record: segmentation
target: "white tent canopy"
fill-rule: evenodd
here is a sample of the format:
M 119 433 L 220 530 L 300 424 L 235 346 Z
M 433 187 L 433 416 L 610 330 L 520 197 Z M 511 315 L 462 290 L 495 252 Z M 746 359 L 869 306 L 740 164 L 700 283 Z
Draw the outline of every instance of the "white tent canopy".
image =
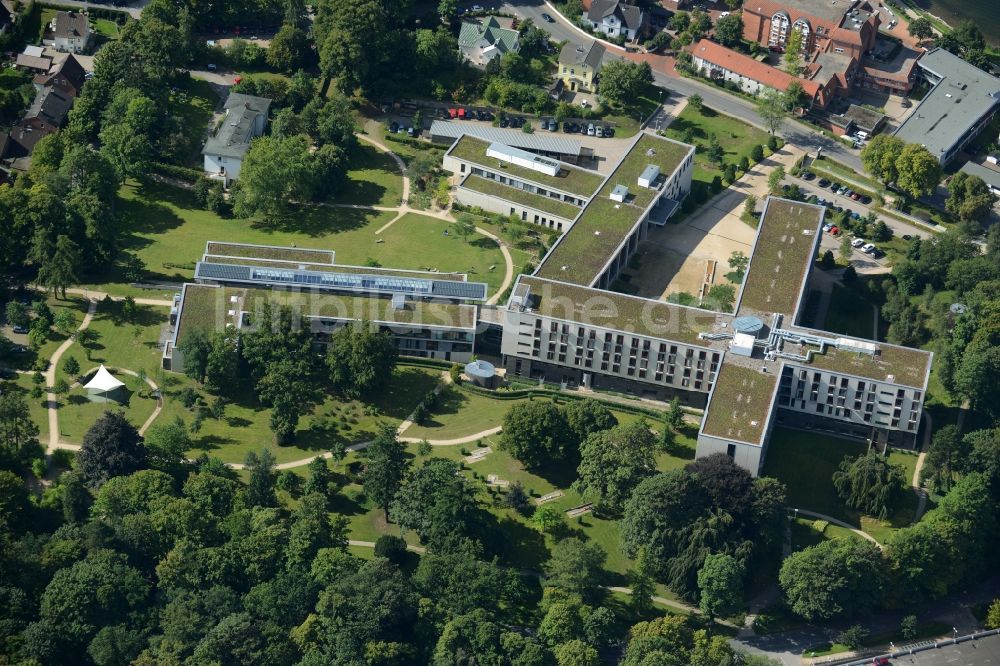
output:
M 84 389 L 103 392 L 109 392 L 125 385 L 124 383 L 113 376 L 102 364 L 93 377 L 84 387 Z

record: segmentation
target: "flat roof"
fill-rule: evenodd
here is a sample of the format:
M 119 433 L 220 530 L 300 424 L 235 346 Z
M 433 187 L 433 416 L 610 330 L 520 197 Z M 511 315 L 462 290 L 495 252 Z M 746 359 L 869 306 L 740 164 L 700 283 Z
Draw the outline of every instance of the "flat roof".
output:
M 525 150 L 543 152 L 578 157 L 582 151 L 582 144 L 578 141 L 564 138 L 549 132 L 540 130 L 530 134 L 526 133 L 519 129 L 496 128 L 488 125 L 477 124 L 470 121 L 455 121 L 433 120 L 430 130 L 431 136 L 457 139 L 463 136 L 470 136 L 488 143 L 498 143 Z
M 183 297 L 176 337 L 178 345 L 188 332 L 198 329 L 209 331 L 221 330 L 225 323 L 236 323 L 235 316 L 239 312 L 254 312 L 266 302 L 292 308 L 304 318 L 327 318 L 343 320 L 366 320 L 390 325 L 471 329 L 476 326 L 476 306 L 449 302 L 407 300 L 405 309 L 393 309 L 391 298 L 361 296 L 250 287 L 217 286 L 186 283 L 183 288 Z M 230 301 L 235 295 L 237 303 Z
M 486 300 L 487 283 L 435 279 L 424 276 L 372 273 L 363 274 L 337 271 L 335 266 L 323 271 L 312 271 L 289 265 L 274 267 L 255 265 L 227 264 L 199 261 L 195 268 L 195 278 L 269 286 L 348 291 L 363 293 L 404 294 L 422 298 L 441 298 L 465 300 Z
M 1000 103 L 1000 80 L 943 49 L 936 48 L 923 56 L 917 63 L 919 67 L 941 78 L 940 82 L 926 95 L 894 134 L 905 142 L 924 145 L 932 155 L 943 161 L 946 153 L 961 140 L 964 134 L 995 106 Z
M 821 233 L 820 229 L 825 207 L 772 197 L 768 197 L 751 254 L 751 260 L 741 291 L 738 307 L 740 314 L 765 313 L 780 313 L 791 316 L 797 309 Z
M 707 310 L 632 296 L 521 274 L 511 295 L 523 297 L 527 288 L 532 311 L 542 316 L 576 322 L 581 324 L 626 332 L 710 349 L 710 344 L 698 337 L 698 333 L 730 330 L 731 316 Z
M 220 241 L 207 241 L 205 251 L 205 255 L 215 255 L 233 257 L 242 257 L 301 263 L 334 264 L 335 254 L 333 250 L 249 244 Z
M 758 369 L 724 361 L 714 384 L 702 424 L 701 432 L 707 435 L 758 446 L 762 445 L 768 419 L 770 415 L 778 378 L 776 373 L 761 373 Z
M 430 271 L 399 269 L 391 269 L 379 267 L 366 267 L 338 264 L 305 264 L 294 262 L 296 267 L 300 266 L 306 270 L 317 271 L 364 274 L 390 275 L 404 277 L 420 277 L 437 280 L 467 281 L 467 273 L 446 273 Z M 286 261 L 240 257 L 223 256 L 206 254 L 201 260 L 210 263 L 255 266 L 278 268 L 288 268 L 291 264 Z
M 560 163 L 561 167 L 557 175 L 553 176 L 508 162 L 500 162 L 493 158 L 487 157 L 486 152 L 491 142 L 464 133 L 449 150 L 447 154 L 464 161 L 482 166 L 491 170 L 507 173 L 516 178 L 582 197 L 591 197 L 604 179 L 601 174 Z
M 863 339 L 864 344 L 873 345 L 879 350 L 874 356 L 866 353 L 828 347 L 820 354 L 815 346 L 803 345 L 799 348 L 788 349 L 789 345 L 785 343 L 784 350 L 802 353 L 810 349 L 814 351 L 809 362 L 785 359 L 787 364 L 807 368 L 811 366 L 827 371 L 853 375 L 873 380 L 908 386 L 922 389 L 926 382 L 933 354 L 927 351 Z M 820 331 L 814 332 L 831 338 L 831 334 Z
M 572 220 L 581 212 L 582 208 L 560 200 L 505 185 L 497 181 L 470 174 L 459 186 L 464 188 L 490 196 L 537 209 L 568 220 Z
M 620 184 L 637 184 L 638 178 L 650 164 L 658 166 L 662 174 L 669 177 L 695 149 L 691 146 L 649 133 L 642 132 L 597 194 L 593 197 L 572 227 L 556 243 L 545 257 L 536 274 L 542 277 L 583 285 L 592 284 L 627 236 L 636 227 L 646 210 L 661 193 L 659 189 L 649 189 L 636 186 L 626 202 L 620 203 L 611 199 L 610 194 Z

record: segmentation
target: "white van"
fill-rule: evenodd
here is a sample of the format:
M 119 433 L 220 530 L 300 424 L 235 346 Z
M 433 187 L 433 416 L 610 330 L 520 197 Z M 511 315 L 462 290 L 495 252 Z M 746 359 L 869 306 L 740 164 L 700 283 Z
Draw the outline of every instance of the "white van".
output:
M 855 133 L 857 137 L 862 140 L 867 140 L 868 136 L 869 136 L 867 132 L 865 131 L 859 131 Z

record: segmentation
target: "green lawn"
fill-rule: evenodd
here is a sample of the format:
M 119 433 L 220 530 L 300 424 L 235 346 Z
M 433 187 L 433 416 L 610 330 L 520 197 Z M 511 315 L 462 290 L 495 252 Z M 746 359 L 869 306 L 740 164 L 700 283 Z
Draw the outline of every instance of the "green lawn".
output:
M 838 285 L 834 285 L 823 329 L 830 332 L 870 339 L 873 333 L 874 313 L 870 303 L 860 297 L 856 291 L 852 291 Z
M 663 133 L 667 136 L 680 141 L 692 142 L 698 146 L 693 175 L 693 179 L 697 186 L 708 188 L 714 177 L 723 175 L 723 170 L 708 160 L 704 152 L 714 134 L 725 152 L 723 160 L 724 164 L 736 164 L 744 156 L 748 158 L 754 145 L 766 145 L 768 134 L 737 119 L 719 113 L 708 107 L 704 107 L 699 111 L 688 105 Z
M 402 177 L 394 159 L 369 144 L 361 143 L 349 161 L 347 175 L 348 183 L 336 198 L 337 203 L 392 207 L 399 206 L 402 196 Z
M 96 18 L 93 22 L 94 31 L 105 38 L 113 40 L 119 38 L 119 29 L 118 24 L 111 20 L 100 18 Z
M 78 387 L 65 394 L 58 397 L 60 439 L 70 443 L 81 443 L 86 432 L 95 421 L 107 410 L 124 411 L 127 420 L 137 428 L 141 427 L 155 409 L 156 401 L 149 396 L 150 387 L 136 377 L 115 372 L 115 376 L 126 384 L 127 391 L 126 398 L 123 403 L 113 402 L 94 402 L 82 387 Z
M 870 534 L 880 541 L 884 541 L 895 529 L 909 525 L 913 517 L 917 499 L 913 492 L 906 491 L 904 499 L 889 520 L 881 521 L 846 508 L 838 496 L 832 482 L 832 475 L 845 457 L 852 457 L 865 453 L 866 445 L 862 442 L 840 439 L 824 434 L 780 428 L 776 428 L 772 434 L 763 474 L 777 478 L 786 484 L 788 492 L 788 507 L 815 511 L 837 518 Z
M 791 538 L 792 552 L 797 552 L 807 547 L 813 546 L 827 540 L 849 538 L 861 538 L 854 533 L 842 527 L 824 521 L 807 518 L 792 519 L 792 533 Z
M 142 185 L 128 183 L 120 191 L 119 210 L 131 232 L 122 240 L 125 249 L 135 252 L 146 264 L 148 280 L 178 281 L 191 280 L 195 261 L 203 254 L 206 241 L 212 240 L 331 249 L 335 250 L 337 263 L 364 264 L 370 259 L 391 268 L 470 272 L 470 279 L 487 282 L 493 291 L 503 281 L 504 260 L 495 242 L 478 235 L 470 236 L 467 241 L 458 237 L 446 221 L 414 214 L 407 214 L 378 237 L 374 232 L 393 218 L 394 213 L 342 208 L 318 207 L 301 210 L 280 223 L 265 224 L 257 220 L 226 219 L 198 207 L 190 192 L 157 183 Z M 117 294 L 136 293 L 124 283 L 119 267 L 115 267 L 102 276 L 96 287 Z

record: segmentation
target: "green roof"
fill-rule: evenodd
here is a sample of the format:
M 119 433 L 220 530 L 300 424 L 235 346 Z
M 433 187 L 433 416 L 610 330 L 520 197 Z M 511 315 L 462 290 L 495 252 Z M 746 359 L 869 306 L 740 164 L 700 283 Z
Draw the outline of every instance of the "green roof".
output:
M 458 40 L 458 45 L 465 48 L 474 47 L 481 41 L 488 45 L 496 45 L 503 52 L 517 50 L 519 35 L 517 30 L 502 27 L 495 17 L 490 16 L 481 23 L 468 21 L 462 23 Z
M 224 323 L 236 323 L 228 314 L 229 310 L 254 311 L 264 302 L 291 307 L 307 318 L 326 317 L 347 320 L 362 320 L 403 325 L 411 324 L 432 327 L 473 328 L 476 323 L 476 306 L 446 302 L 429 302 L 407 299 L 405 309 L 393 309 L 391 299 L 383 298 L 256 288 L 220 287 L 188 283 L 185 287 L 177 334 L 177 344 L 191 330 L 200 329 L 208 331 L 222 330 Z M 233 295 L 239 300 L 235 303 L 231 301 Z
M 893 383 L 922 389 L 926 381 L 932 354 L 922 350 L 876 342 L 879 351 L 874 357 L 866 353 L 828 347 L 822 354 L 815 350 L 810 363 L 792 362 L 806 367 L 811 366 L 832 372 L 848 374 L 879 381 L 889 381 L 891 375 Z
M 554 199 L 550 197 L 530 192 L 506 185 L 497 181 L 470 174 L 460 186 L 464 188 L 490 196 L 537 209 L 568 220 L 572 220 L 580 213 L 581 208 L 566 202 Z
M 370 274 L 429 279 L 453 281 L 466 281 L 467 274 L 462 273 L 441 273 L 429 271 L 390 269 L 378 267 L 364 267 L 334 264 L 298 264 L 306 270 L 351 274 Z M 239 257 L 212 255 L 206 254 L 201 260 L 209 263 L 289 269 L 288 263 L 274 260 L 245 257 Z
M 282 247 L 209 241 L 206 245 L 205 254 L 212 255 L 266 259 L 293 262 L 332 264 L 334 260 L 334 252 L 330 250 Z
M 709 344 L 697 337 L 699 333 L 717 330 L 718 323 L 731 320 L 728 316 L 706 310 L 647 299 L 523 275 L 519 279 L 519 285 L 530 287 L 533 311 L 543 316 L 570 321 L 708 348 Z
M 656 197 L 660 191 L 637 186 L 638 178 L 650 163 L 658 166 L 661 174 L 669 177 L 692 150 L 690 146 L 648 133 L 643 133 L 622 160 L 602 188 L 586 207 L 571 229 L 560 239 L 547 256 L 537 272 L 538 276 L 584 285 L 591 284 Z M 624 204 L 610 199 L 610 194 L 619 184 L 629 188 L 630 197 Z
M 770 197 L 761 220 L 739 303 L 740 311 L 747 309 L 762 313 L 779 313 L 790 315 L 795 313 L 821 232 L 820 227 L 825 209 L 819 206 Z
M 605 178 L 597 173 L 561 163 L 560 171 L 554 176 L 506 162 L 499 163 L 496 159 L 487 157 L 486 153 L 490 143 L 464 134 L 447 153 L 452 156 L 464 161 L 482 166 L 491 170 L 509 174 L 513 177 L 582 197 L 590 198 Z
M 702 432 L 707 435 L 761 446 L 777 383 L 777 375 L 760 373 L 757 369 L 730 362 L 724 362 L 716 379 L 702 425 Z

